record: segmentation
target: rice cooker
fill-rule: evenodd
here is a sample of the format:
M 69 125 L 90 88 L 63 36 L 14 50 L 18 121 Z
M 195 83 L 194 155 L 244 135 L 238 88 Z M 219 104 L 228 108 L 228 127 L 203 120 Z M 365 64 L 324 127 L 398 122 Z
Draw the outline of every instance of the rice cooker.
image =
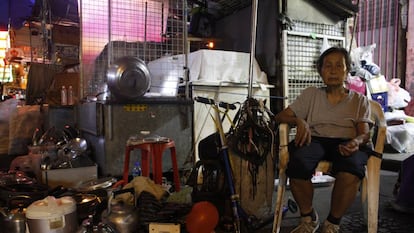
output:
M 60 198 L 56 198 L 52 196 L 49 196 L 44 199 L 33 202 L 26 210 L 26 218 L 28 227 L 30 233 L 72 233 L 77 231 L 78 227 L 76 207 L 76 201 L 71 197 L 67 196 Z

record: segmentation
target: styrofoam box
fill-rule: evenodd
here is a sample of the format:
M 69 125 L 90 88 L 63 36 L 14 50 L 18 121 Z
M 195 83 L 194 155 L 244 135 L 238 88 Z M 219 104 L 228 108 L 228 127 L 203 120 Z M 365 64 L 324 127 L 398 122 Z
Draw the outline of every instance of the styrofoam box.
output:
M 76 188 L 81 184 L 87 181 L 93 180 L 98 178 L 97 164 L 93 166 L 79 167 L 75 168 L 55 169 L 46 170 L 42 171 L 42 182 L 52 188 L 56 187 L 60 185 L 69 188 Z

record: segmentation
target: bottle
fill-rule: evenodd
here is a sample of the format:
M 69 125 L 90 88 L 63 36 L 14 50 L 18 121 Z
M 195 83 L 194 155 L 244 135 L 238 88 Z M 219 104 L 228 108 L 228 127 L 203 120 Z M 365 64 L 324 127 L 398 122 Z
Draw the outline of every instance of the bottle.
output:
M 138 161 L 134 163 L 134 166 L 132 170 L 132 174 L 133 178 L 139 176 L 143 175 L 142 174 L 142 170 L 141 168 L 140 161 L 139 163 Z
M 72 105 L 74 104 L 73 95 L 73 89 L 71 85 L 70 85 L 68 89 L 67 96 L 67 103 L 68 105 Z
M 67 105 L 67 91 L 65 87 L 66 86 L 62 86 L 61 91 L 61 105 Z

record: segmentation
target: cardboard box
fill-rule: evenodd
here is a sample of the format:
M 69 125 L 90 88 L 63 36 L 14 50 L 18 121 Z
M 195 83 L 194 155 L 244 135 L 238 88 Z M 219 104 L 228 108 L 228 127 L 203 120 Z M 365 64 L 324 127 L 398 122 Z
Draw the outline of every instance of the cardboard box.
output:
M 149 224 L 149 232 L 152 233 L 180 233 L 180 224 L 176 223 L 153 223 L 153 222 Z
M 367 81 L 368 87 L 371 94 L 382 93 L 387 92 L 388 90 L 388 85 L 384 75 L 378 75 Z
M 46 170 L 42 171 L 42 182 L 52 188 L 56 187 L 60 185 L 69 188 L 77 188 L 81 184 L 87 181 L 93 180 L 98 178 L 98 172 L 97 165 L 93 165 L 95 166 L 79 167 L 75 168 L 57 169 Z

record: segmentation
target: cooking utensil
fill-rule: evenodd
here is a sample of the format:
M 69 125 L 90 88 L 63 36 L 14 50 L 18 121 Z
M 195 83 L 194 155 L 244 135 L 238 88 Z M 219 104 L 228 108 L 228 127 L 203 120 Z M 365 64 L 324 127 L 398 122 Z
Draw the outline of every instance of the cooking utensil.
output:
M 14 197 L 21 196 L 26 196 L 30 197 L 30 199 L 24 203 L 23 207 L 27 207 L 28 205 L 34 201 L 41 199 L 47 196 L 48 192 L 48 186 L 43 184 L 8 184 L 0 186 L 0 202 L 9 203 L 10 203 L 10 199 L 13 199 Z M 8 207 L 11 208 L 13 207 Z
M 95 224 L 94 217 L 93 215 L 89 215 L 87 219 L 86 219 L 82 222 L 80 230 L 76 233 L 118 233 L 113 227 L 108 224 L 105 224 L 101 222 Z
M 47 170 L 51 169 L 51 158 L 48 156 L 44 156 L 41 161 L 40 165 L 40 169 L 43 170 Z
M 144 61 L 136 57 L 126 56 L 118 59 L 108 69 L 106 74 L 108 87 L 112 94 L 117 98 L 121 100 L 135 100 L 143 95 L 148 91 L 150 87 L 151 81 L 150 73 Z
M 81 184 L 77 187 L 77 190 L 81 192 L 89 192 L 102 189 L 106 189 L 110 187 L 117 182 L 117 179 L 113 177 L 104 177 L 106 178 L 102 178 L 88 181 Z
M 108 195 L 113 192 L 113 186 L 117 181 L 117 179 L 112 177 L 106 177 L 104 178 L 96 179 L 85 182 L 79 185 L 76 189 L 78 192 L 86 194 L 91 194 L 96 195 L 99 201 L 99 204 L 98 204 L 94 207 L 95 209 L 94 219 L 97 221 L 100 221 L 102 212 L 107 208 L 108 199 Z
M 40 135 L 40 129 L 38 128 L 36 128 L 33 133 L 32 138 L 32 144 L 33 146 L 37 146 Z
M 75 232 L 78 228 L 78 224 L 76 208 L 76 203 L 72 197 L 67 196 L 57 199 L 51 196 L 49 196 L 44 199 L 33 202 L 26 210 L 26 218 L 30 233 L 71 233 Z
M 1 225 L 0 229 L 0 233 L 26 233 L 26 222 L 25 211 L 24 206 L 25 206 L 24 202 L 31 199 L 27 196 L 17 196 L 9 199 L 8 207 L 0 208 L 0 221 Z
M 5 172 L 0 171 L 0 186 L 4 186 L 5 185 L 18 183 L 23 184 L 31 184 L 36 183 L 36 180 L 34 178 L 30 177 L 24 172 L 23 171 L 10 169 L 9 171 Z
M 96 208 L 101 202 L 100 198 L 98 198 L 98 196 L 94 194 L 83 193 L 79 193 L 72 196 L 75 201 L 76 201 L 77 211 L 79 223 L 80 223 L 84 220 L 90 215 L 95 215 L 96 213 Z
M 57 145 L 55 144 L 63 140 L 64 141 L 68 141 L 68 138 L 63 131 L 64 130 L 58 129 L 54 126 L 53 126 L 47 130 L 46 131 L 40 138 L 36 144 L 36 145 L 40 146 L 47 145 Z
M 70 153 L 72 159 L 76 159 L 77 157 L 81 155 L 86 151 L 88 147 L 87 142 L 85 139 L 81 138 L 75 138 L 73 139 L 72 139 L 65 145 L 63 149 L 65 151 L 65 155 L 66 154 Z
M 69 125 L 65 125 L 63 131 L 66 136 L 67 136 L 70 141 L 70 139 L 79 138 L 80 136 L 80 131 L 77 129 Z
M 134 195 L 134 188 L 128 188 L 130 189 L 125 189 L 113 192 L 111 197 L 108 203 L 108 208 L 102 215 L 102 222 L 106 224 L 112 225 L 119 233 L 132 233 L 136 231 L 137 226 L 139 217 L 134 205 L 128 205 L 123 201 L 115 200 L 114 198 L 115 196 L 123 193 L 130 192 Z
M 6 210 L 6 208 L 0 208 L 0 215 L 1 213 L 0 222 L 2 227 L 0 227 L 0 232 L 3 233 L 25 233 L 26 231 L 26 221 L 25 214 L 23 208 L 20 208 L 12 210 Z

